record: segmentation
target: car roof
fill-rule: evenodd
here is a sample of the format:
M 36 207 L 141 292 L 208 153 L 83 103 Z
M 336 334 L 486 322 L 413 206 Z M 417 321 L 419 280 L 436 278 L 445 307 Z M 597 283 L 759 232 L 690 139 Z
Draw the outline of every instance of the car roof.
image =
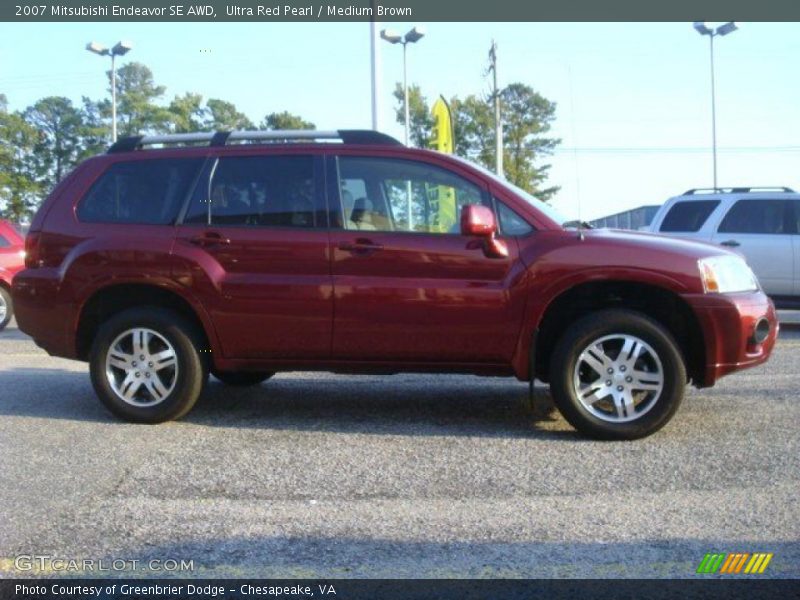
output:
M 790 188 L 782 186 L 755 186 L 751 187 L 712 188 L 690 189 L 680 195 L 670 198 L 670 201 L 700 201 L 712 199 L 722 200 L 731 198 L 738 199 L 774 199 L 778 198 L 791 199 L 796 199 L 800 198 L 800 194 Z

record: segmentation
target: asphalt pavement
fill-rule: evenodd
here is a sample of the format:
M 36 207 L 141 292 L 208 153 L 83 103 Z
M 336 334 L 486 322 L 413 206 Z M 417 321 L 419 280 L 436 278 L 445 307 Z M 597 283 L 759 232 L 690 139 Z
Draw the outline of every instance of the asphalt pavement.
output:
M 181 421 L 155 426 L 125 424 L 112 418 L 94 397 L 85 364 L 49 357 L 13 326 L 0 334 L 0 576 L 30 576 L 19 556 L 128 561 L 126 574 L 238 577 L 692 577 L 706 552 L 770 552 L 775 554 L 763 577 L 800 577 L 800 330 L 785 327 L 769 364 L 724 378 L 713 390 L 690 389 L 675 419 L 658 434 L 637 442 L 594 442 L 579 437 L 555 410 L 546 388 L 537 388 L 534 411 L 527 406 L 527 385 L 511 379 L 432 375 L 348 376 L 301 372 L 282 374 L 254 389 L 232 389 L 212 379 L 195 409 Z M 168 560 L 191 561 L 191 570 L 163 571 Z M 56 575 L 49 563 L 38 574 Z

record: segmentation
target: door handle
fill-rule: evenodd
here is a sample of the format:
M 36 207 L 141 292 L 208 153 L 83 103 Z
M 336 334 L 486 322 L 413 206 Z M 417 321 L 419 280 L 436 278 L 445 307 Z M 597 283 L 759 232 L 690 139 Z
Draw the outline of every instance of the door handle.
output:
M 342 242 L 337 246 L 340 250 L 358 253 L 365 253 L 372 252 L 383 249 L 383 245 L 375 243 L 367 239 L 358 239 L 354 242 Z
M 203 234 L 190 238 L 190 243 L 203 247 L 217 245 L 228 245 L 231 243 L 230 239 L 225 237 L 219 233 L 215 232 L 204 232 Z
M 730 247 L 738 247 L 741 245 L 738 241 L 734 240 L 728 240 L 721 242 L 722 247 L 723 246 Z

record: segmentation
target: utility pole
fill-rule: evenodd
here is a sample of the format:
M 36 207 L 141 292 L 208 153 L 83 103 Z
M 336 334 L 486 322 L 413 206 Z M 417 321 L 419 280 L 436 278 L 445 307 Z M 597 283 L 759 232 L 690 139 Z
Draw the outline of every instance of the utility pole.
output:
M 490 48 L 489 55 L 490 64 L 487 70 L 493 74 L 493 88 L 492 95 L 494 102 L 495 135 L 496 139 L 496 162 L 495 171 L 500 177 L 504 177 L 503 158 L 503 133 L 501 117 L 500 100 L 500 96 L 497 79 L 497 43 L 493 40 Z

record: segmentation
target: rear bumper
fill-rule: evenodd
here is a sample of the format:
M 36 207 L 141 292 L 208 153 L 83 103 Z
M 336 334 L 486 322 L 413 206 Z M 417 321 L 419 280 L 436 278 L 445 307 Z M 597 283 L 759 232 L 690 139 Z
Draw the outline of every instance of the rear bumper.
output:
M 774 347 L 779 331 L 779 326 L 773 302 L 761 291 L 752 293 L 728 294 L 703 294 L 684 296 L 696 315 L 704 335 L 706 363 L 703 382 L 695 382 L 702 387 L 712 386 L 721 377 L 735 371 L 755 366 L 767 361 Z M 756 326 L 761 319 L 766 319 L 769 324 L 769 331 L 765 339 L 759 343 L 754 338 Z
M 67 358 L 76 358 L 74 305 L 62 301 L 61 283 L 56 269 L 51 268 L 24 269 L 14 276 L 12 291 L 15 313 L 19 329 L 31 337 L 37 345 L 52 355 Z

